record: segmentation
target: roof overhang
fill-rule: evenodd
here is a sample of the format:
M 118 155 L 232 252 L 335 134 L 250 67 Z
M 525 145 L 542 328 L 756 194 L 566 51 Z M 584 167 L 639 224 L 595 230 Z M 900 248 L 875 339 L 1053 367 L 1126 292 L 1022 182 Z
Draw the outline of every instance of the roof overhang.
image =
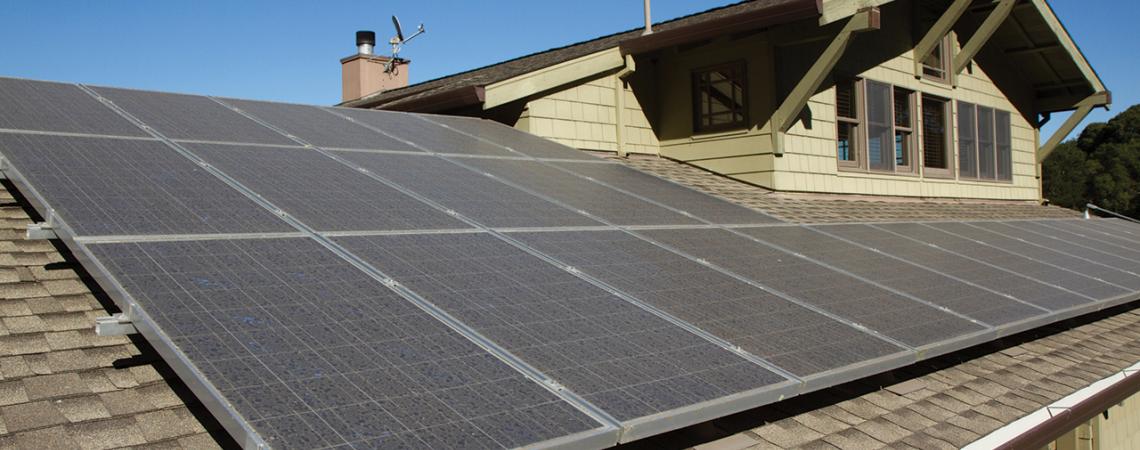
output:
M 638 54 L 699 40 L 736 32 L 745 31 L 812 18 L 818 16 L 823 6 L 830 2 L 823 0 L 797 0 L 782 4 L 702 22 L 685 27 L 673 28 L 626 40 L 620 43 L 622 54 Z
M 481 86 L 462 86 L 453 89 L 445 90 L 422 96 L 401 98 L 374 107 L 379 109 L 398 111 L 430 113 L 450 110 L 483 103 L 485 98 L 485 88 Z

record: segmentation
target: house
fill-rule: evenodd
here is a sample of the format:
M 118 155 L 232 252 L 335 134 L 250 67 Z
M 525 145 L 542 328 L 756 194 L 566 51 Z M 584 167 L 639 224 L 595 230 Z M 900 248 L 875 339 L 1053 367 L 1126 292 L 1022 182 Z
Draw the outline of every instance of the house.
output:
M 760 0 L 743 2 L 654 25 L 651 33 L 628 31 L 409 86 L 376 84 L 377 92 L 345 100 L 344 106 L 478 116 L 493 119 L 526 131 L 585 150 L 657 155 L 775 191 L 909 197 L 1027 201 L 1040 201 L 1040 162 L 1095 107 L 1108 106 L 1111 96 L 1045 0 L 959 1 L 881 1 Z M 1076 110 L 1052 137 L 1039 133 L 1053 112 Z M 360 69 L 344 65 L 346 74 Z
M 567 206 L 582 197 L 558 200 L 557 192 L 531 196 L 532 189 L 501 180 L 526 171 L 508 172 L 498 180 L 462 164 L 451 165 L 455 158 L 475 164 L 570 164 L 563 159 L 532 161 L 491 139 L 447 129 L 448 117 L 435 120 L 405 116 L 388 120 L 420 126 L 411 138 L 422 138 L 420 143 L 396 139 L 376 124 L 363 125 L 342 110 L 326 113 L 303 105 L 269 105 L 258 102 L 0 79 L 8 86 L 33 85 L 30 89 L 0 90 L 17 102 L 0 103 L 0 137 L 21 139 L 59 139 L 70 143 L 85 142 L 115 143 L 127 148 L 131 142 L 155 155 L 163 154 L 164 170 L 156 177 L 140 176 L 141 169 L 108 183 L 102 183 L 112 177 L 89 175 L 98 171 L 74 165 L 56 164 L 38 173 L 35 186 L 21 172 L 24 164 L 39 157 L 34 150 L 19 152 L 29 158 L 0 160 L 0 172 L 11 177 L 0 192 L 0 448 L 117 448 L 127 446 L 200 449 L 254 444 L 257 441 L 234 442 L 228 433 L 244 430 L 227 415 L 234 408 L 249 409 L 252 402 L 219 403 L 219 394 L 201 389 L 202 378 L 186 375 L 191 362 L 171 356 L 172 352 L 227 352 L 210 342 L 227 342 L 204 340 L 187 346 L 148 336 L 101 336 L 90 325 L 96 318 L 116 311 L 118 281 L 105 278 L 86 257 L 84 245 L 131 245 L 142 247 L 148 243 L 190 242 L 184 246 L 172 245 L 170 255 L 190 274 L 191 284 L 208 291 L 218 287 L 209 274 L 235 270 L 201 254 L 180 255 L 179 249 L 190 249 L 199 243 L 235 240 L 265 242 L 293 238 L 293 243 L 316 245 L 308 240 L 317 233 L 298 226 L 297 231 L 279 232 L 275 227 L 270 233 L 169 234 L 143 236 L 122 231 L 87 235 L 84 242 L 28 240 L 29 231 L 52 233 L 52 222 L 41 215 L 60 218 L 58 232 L 65 233 L 72 214 L 112 216 L 114 211 L 136 212 L 134 204 L 145 203 L 157 210 L 163 205 L 154 199 L 166 196 L 151 187 L 165 185 L 184 188 L 180 198 L 187 202 L 222 203 L 237 196 L 257 203 L 248 209 L 220 211 L 217 221 L 272 213 L 276 217 L 308 220 L 313 216 L 333 225 L 380 226 L 354 215 L 359 210 L 364 218 L 376 218 L 377 204 L 398 204 L 392 209 L 409 217 L 431 213 L 465 215 L 499 199 L 455 194 L 457 190 L 479 190 L 462 183 L 476 178 L 482 187 L 492 187 L 478 194 L 512 193 L 511 202 L 503 202 L 506 212 L 533 211 L 560 213 L 555 219 L 588 213 Z M 632 131 L 637 128 L 622 115 L 612 114 L 593 145 L 573 144 L 579 148 L 602 151 L 603 156 L 640 170 L 642 174 L 600 162 L 560 147 L 558 150 L 583 157 L 576 164 L 613 168 L 632 177 L 643 175 L 649 186 L 675 188 L 693 194 L 675 185 L 687 186 L 735 204 L 758 210 L 787 223 L 762 225 L 796 231 L 800 224 L 1077 218 L 1078 212 L 1035 204 L 1036 194 L 1018 198 L 1016 193 L 1034 188 L 1018 187 L 1039 147 L 1017 138 L 1017 123 L 1030 123 L 1022 108 L 1035 114 L 1065 109 L 1056 105 L 1071 101 L 1080 115 L 1107 98 L 1098 87 L 1075 82 L 1057 88 L 1044 87 L 1032 97 L 1005 96 L 1005 91 L 1016 91 L 1017 84 L 1008 86 L 996 81 L 989 92 L 970 83 L 986 85 L 982 74 L 985 46 L 979 50 L 976 68 L 966 64 L 965 72 L 954 73 L 950 51 L 914 70 L 922 73 L 891 76 L 890 65 L 860 69 L 858 61 L 823 50 L 832 57 L 803 60 L 793 82 L 766 86 L 751 80 L 764 78 L 747 56 L 742 70 L 738 64 L 721 65 L 723 60 L 692 61 L 690 66 L 666 70 L 666 63 L 682 61 L 678 55 L 705 47 L 711 59 L 720 47 L 722 57 L 734 47 L 731 42 L 747 42 L 766 33 L 787 33 L 789 46 L 860 49 L 857 43 L 883 30 L 891 30 L 886 24 L 892 16 L 903 20 L 916 13 L 896 10 L 903 2 L 830 2 L 759 1 L 739 4 L 656 26 L 653 34 L 642 36 L 640 30 L 556 51 L 585 52 L 545 67 L 535 61 L 504 64 L 513 68 L 510 70 L 551 69 L 548 76 L 514 85 L 496 85 L 491 75 L 468 74 L 459 87 L 440 85 L 438 92 L 423 86 L 435 81 L 363 97 L 367 101 L 408 90 L 402 98 L 390 101 L 392 108 L 418 104 L 424 110 L 491 117 L 520 126 L 536 122 L 543 101 L 553 105 L 553 116 L 569 105 L 569 116 L 545 117 L 551 121 L 575 119 L 576 106 L 588 101 L 605 106 L 604 96 L 590 97 L 607 87 L 614 99 L 610 110 L 637 110 L 646 135 L 645 148 L 635 152 L 631 147 Z M 662 435 L 631 442 L 630 446 L 644 448 L 695 446 L 718 448 L 812 447 L 875 448 L 887 447 L 956 448 L 975 443 L 994 432 L 1034 444 L 1037 448 L 1052 440 L 1060 448 L 1080 448 L 1091 443 L 1107 447 L 1135 440 L 1135 419 L 1140 404 L 1133 395 L 1140 389 L 1140 375 L 1133 375 L 1140 360 L 1140 313 L 1137 312 L 1135 298 L 1115 298 L 1121 304 L 1088 314 L 1066 316 L 1066 321 L 1015 328 L 1027 331 L 998 336 L 996 333 L 968 348 L 955 349 L 937 357 L 916 357 L 917 363 L 868 371 L 843 383 Z M 1113 274 L 1140 284 L 1140 254 L 1123 242 L 1140 242 L 1140 228 L 1116 222 L 1114 245 L 1100 240 L 1101 248 L 1113 247 L 1121 254 L 1114 263 L 1099 264 L 1067 252 L 1024 241 L 1024 250 L 999 250 L 986 244 L 936 251 L 953 263 L 971 261 L 980 265 L 967 264 L 966 270 L 988 267 L 985 274 L 1010 275 L 1044 291 L 1060 290 L 1059 284 L 1107 284 L 1087 273 L 1064 281 L 1045 280 L 1063 266 L 1049 266 L 1027 255 L 1064 255 L 1070 263 L 1091 262 L 1089 271 Z M 937 279 L 967 291 L 989 294 L 986 298 L 1003 301 L 993 283 L 984 288 L 900 257 L 893 267 L 920 269 L 914 277 L 891 278 L 873 285 L 896 295 L 909 294 L 911 304 L 926 301 L 910 294 L 928 286 L 902 285 L 907 281 Z M 694 285 L 721 282 L 725 286 L 756 287 L 734 271 L 690 254 L 687 256 L 663 246 L 649 255 L 666 257 L 662 266 L 692 270 Z M 408 61 L 390 61 L 383 57 L 361 54 L 344 59 L 346 67 L 361 70 L 356 77 L 346 76 L 348 86 L 365 93 L 370 83 L 391 83 L 397 87 L 407 75 Z M 321 416 L 292 415 L 306 407 L 275 398 L 257 398 L 266 402 L 252 408 L 268 408 L 269 413 L 256 426 L 279 418 L 308 417 L 283 423 L 286 425 L 271 431 L 308 438 L 314 431 L 353 429 L 350 422 L 323 425 Z M 789 161 L 801 161 L 803 172 L 791 172 L 791 179 L 852 179 L 869 186 L 866 189 L 786 189 L 806 193 L 872 194 L 875 198 L 845 195 L 771 195 L 776 182 L 786 177 Z M 929 106 L 940 101 L 947 131 L 961 123 L 974 123 L 963 140 L 960 131 L 943 132 L 944 179 L 929 175 L 928 161 L 935 161 L 939 155 L 927 151 L 937 147 L 938 138 L 928 142 L 937 131 L 920 118 L 909 127 L 897 124 L 899 117 L 937 116 Z M 412 159 L 437 163 L 453 170 L 446 172 L 462 182 L 423 177 L 424 172 L 402 170 L 410 166 L 374 164 L 374 171 L 355 166 L 347 158 L 390 158 L 381 162 Z M 46 197 L 36 187 L 60 187 L 64 178 L 92 184 L 99 189 L 69 189 L 65 193 L 81 192 L 84 208 L 57 210 L 45 207 L 45 197 L 54 201 L 67 198 L 54 192 Z M 688 106 L 675 109 L 668 99 L 641 96 L 638 87 L 652 84 L 685 86 L 682 96 L 694 96 L 697 104 L 708 108 L 698 111 Z M 491 230 L 442 229 L 380 230 L 378 234 L 395 239 L 401 236 L 432 236 L 442 240 L 492 235 Z M 998 1 L 992 12 L 988 8 L 978 13 L 988 18 L 1004 9 L 1019 25 L 1033 31 L 1038 4 Z M 284 327 L 311 330 L 314 334 L 326 325 L 353 319 L 341 317 L 320 323 L 309 323 L 322 308 L 301 308 L 301 304 L 275 310 L 303 322 Z M 559 82 L 567 71 L 601 67 L 579 62 L 569 62 L 602 52 L 602 60 L 616 65 L 573 82 Z M 483 142 L 482 154 L 419 153 L 415 148 L 428 149 L 424 142 L 461 143 L 454 147 L 466 150 L 465 144 Z M 498 228 L 495 232 L 553 234 L 575 232 L 615 232 L 620 227 L 584 226 L 571 231 L 556 226 L 537 232 L 535 228 Z M 635 196 L 625 189 L 582 177 L 572 179 L 591 188 L 588 191 L 615 198 Z M 947 149 L 972 149 L 965 159 L 979 176 L 992 173 L 994 181 L 966 181 L 960 178 L 963 165 L 960 152 L 950 156 Z M 975 251 L 1044 271 L 1025 276 L 986 261 Z M 528 268 L 543 267 L 548 274 L 562 270 L 571 274 L 590 273 L 592 268 L 579 269 L 522 257 Z M 765 47 L 764 40 L 753 41 L 759 55 L 796 59 L 806 51 Z M 133 257 L 118 260 L 113 266 L 120 270 L 161 267 L 159 262 Z M 770 160 L 772 170 L 748 172 L 717 169 L 717 159 L 727 164 L 763 164 Z M 254 307 L 229 317 L 242 325 L 262 327 L 262 317 Z M 1073 56 L 1062 45 L 1020 50 L 1044 59 L 1057 57 L 1057 51 Z M 356 398 L 344 398 L 344 391 L 332 391 L 335 395 L 307 395 L 302 402 L 322 403 L 327 399 L 356 403 Z M 814 70 L 832 60 L 839 66 L 853 64 L 846 76 L 804 76 L 834 72 L 834 70 Z M 329 236 L 354 240 L 378 232 L 335 228 Z M 849 99 L 848 118 L 825 120 L 839 99 Z M 287 263 L 313 264 L 295 254 L 266 258 L 266 264 Z M 652 188 L 639 191 L 667 211 L 684 212 L 662 197 L 653 197 Z M 451 328 L 468 331 L 475 330 L 471 316 L 458 317 L 447 323 Z M 794 103 L 784 110 L 785 99 L 823 87 L 814 97 L 804 96 L 801 113 Z M 503 99 L 538 86 L 542 95 L 529 94 L 500 104 L 500 107 L 484 108 L 497 99 Z M 128 224 L 162 226 L 184 222 L 143 217 Z M 400 279 L 366 279 L 382 292 L 385 286 L 396 292 Z M 918 194 L 875 192 L 895 185 L 916 187 Z M 316 264 L 325 267 L 341 267 L 354 262 L 354 267 L 369 267 L 373 262 L 333 258 L 340 266 Z M 810 170 L 811 162 L 821 160 L 836 164 L 831 174 L 820 168 L 818 173 Z M 725 156 L 683 156 L 716 150 L 713 143 L 729 148 Z M 869 289 L 872 275 L 860 275 L 859 281 L 841 287 Z M 351 192 L 363 199 L 347 206 L 331 204 Z M 462 258 L 436 258 L 431 270 L 447 271 L 448 263 Z M 767 115 L 787 118 L 788 129 L 769 118 L 761 125 L 751 119 Z M 902 152 L 895 152 L 892 164 L 889 152 L 883 152 L 882 142 L 894 140 Z M 558 352 L 527 352 L 523 362 L 541 361 L 544 355 L 558 355 Z M 599 292 L 584 284 L 590 275 L 568 276 L 586 292 Z M 713 232 L 709 225 L 684 225 L 676 230 Z M 861 255 L 873 251 L 869 243 L 847 243 Z M 814 350 L 823 344 L 796 341 L 784 345 Z M 238 277 L 240 281 L 276 286 L 264 277 Z M 144 275 L 132 288 L 163 285 Z M 896 314 L 894 320 L 910 328 L 917 317 Z M 250 164 L 230 158 L 238 155 L 266 155 Z M 303 269 L 292 268 L 282 274 L 309 281 Z M 906 197 L 946 197 L 957 201 L 908 201 Z M 968 238 L 945 232 L 944 240 L 969 244 Z M 436 249 L 407 246 L 409 254 L 431 254 Z M 42 153 L 66 153 L 75 149 L 58 144 Z M 636 302 L 612 302 L 607 307 L 642 308 Z M 119 168 L 123 155 L 114 155 L 113 162 L 94 169 Z M 1061 60 L 1046 60 L 1062 75 L 1067 70 Z M 1020 129 L 1025 135 L 1045 120 L 1044 115 L 1033 116 L 1034 127 Z M 323 276 L 355 274 L 355 269 L 321 272 Z M 481 252 L 484 247 L 461 246 L 451 252 Z M 966 29 L 957 30 L 967 37 L 962 45 L 965 54 L 973 39 Z M 347 291 L 355 287 L 343 278 L 330 278 Z M 266 298 L 290 297 L 290 294 L 272 288 Z M 969 14 L 969 2 L 954 2 L 963 16 Z M 897 173 L 905 160 L 914 168 L 913 174 Z M 823 351 L 808 356 L 816 361 L 835 355 Z M 211 159 L 196 159 L 197 152 L 213 149 Z M 575 388 L 575 385 L 551 386 L 543 393 Z M 612 149 L 602 145 L 608 142 L 604 130 L 613 129 Z M 170 217 L 187 217 L 196 210 L 170 212 Z M 242 379 L 256 385 L 264 371 Z M 888 104 L 891 116 L 870 113 Z M 890 164 L 895 170 L 891 175 L 873 169 Z M 796 30 L 793 23 L 809 23 L 812 31 Z M 442 327 L 431 320 L 412 322 L 426 327 Z M 519 314 L 546 318 L 535 311 L 516 309 Z M 333 291 L 322 289 L 312 295 L 322 300 Z M 979 149 L 993 148 L 993 158 L 983 158 Z M 641 271 L 655 261 L 632 261 Z M 396 72 L 377 70 L 390 62 L 399 69 Z M 728 38 L 705 34 L 714 28 L 718 33 L 730 31 Z M 691 307 L 687 313 L 693 318 L 707 311 Z M 304 343 L 327 339 L 328 335 L 311 335 Z M 880 28 L 852 38 L 851 34 L 864 28 Z M 218 295 L 214 306 L 237 297 Z M 532 429 L 513 428 L 525 440 Z M 986 68 L 995 80 L 1000 79 L 1000 69 Z M 482 285 L 485 280 L 462 277 L 467 283 Z M 1025 231 L 1025 237 L 1048 238 L 1044 234 Z M 638 257 L 638 252 L 616 253 L 610 256 Z M 808 258 L 785 250 L 786 259 Z M 190 183 L 170 174 L 198 177 Z M 784 317 L 783 326 L 805 316 Z M 686 113 L 686 117 L 667 116 L 662 111 Z M 409 311 L 421 303 L 398 303 Z M 536 419 L 523 422 L 541 428 L 544 423 Z M 757 292 L 746 290 L 759 298 L 757 305 L 775 299 L 760 298 Z M 462 305 L 467 298 L 452 297 L 453 305 Z M 403 202 L 401 195 L 410 193 L 420 196 Z M 365 439 L 350 441 L 362 445 L 379 442 Z M 206 380 L 219 376 L 217 371 L 205 373 Z M 501 340 L 499 334 L 482 339 L 493 342 Z M 943 49 L 958 46 L 941 39 Z M 775 93 L 787 90 L 788 94 L 775 101 Z M 659 131 L 677 128 L 675 136 Z M 631 189 L 645 188 L 633 179 Z M 332 406 L 314 412 L 331 414 Z M 205 327 L 185 326 L 192 333 Z M 805 148 L 818 147 L 817 157 Z M 747 154 L 755 146 L 767 150 Z M 726 343 L 706 348 L 723 350 Z M 999 123 L 1011 127 L 1004 135 Z M 448 290 L 424 290 L 425 295 Z M 658 310 L 662 316 L 680 313 Z M 933 195 L 940 188 L 952 193 Z M 60 178 L 60 173 L 83 175 Z M 994 190 L 992 197 L 977 192 Z M 475 211 L 494 217 L 494 211 Z M 340 357 L 331 351 L 321 357 Z M 797 112 L 784 117 L 780 110 Z M 628 44 L 630 50 L 624 54 L 621 45 Z M 25 110 L 14 113 L 11 104 Z M 941 314 L 930 305 L 929 314 Z M 402 176 L 397 183 L 386 177 Z M 1003 278 L 988 278 L 999 285 Z M 566 190 L 580 186 L 561 184 Z M 441 202 L 460 206 L 453 210 Z M 648 392 L 666 396 L 665 390 Z M 759 181 L 768 176 L 770 186 Z M 256 191 L 248 187 L 263 182 Z M 988 19 L 979 19 L 983 30 Z M 799 272 L 790 278 L 799 283 Z M 363 416 L 364 425 L 375 425 Z M 244 388 L 231 382 L 230 389 Z M 918 238 L 908 241 L 913 249 Z M 790 19 L 789 23 L 766 21 Z M 1003 35 L 999 26 L 993 36 Z M 545 171 L 567 177 L 568 173 Z M 200 298 L 214 299 L 208 292 Z M 991 124 L 988 131 L 978 124 Z M 448 408 L 437 400 L 440 410 Z M 933 20 L 936 26 L 945 16 Z M 542 81 L 553 85 L 543 89 Z M 65 102 L 70 108 L 56 108 Z M 693 124 L 693 117 L 705 117 Z M 669 232 L 669 225 L 657 229 Z M 417 291 L 419 285 L 406 283 Z M 353 328 L 344 328 L 351 337 Z M 651 54 L 657 54 L 656 67 Z M 1080 270 L 1066 269 L 1072 275 Z M 1010 180 L 999 180 L 1006 173 Z M 349 113 L 367 113 L 366 111 L 349 111 Z

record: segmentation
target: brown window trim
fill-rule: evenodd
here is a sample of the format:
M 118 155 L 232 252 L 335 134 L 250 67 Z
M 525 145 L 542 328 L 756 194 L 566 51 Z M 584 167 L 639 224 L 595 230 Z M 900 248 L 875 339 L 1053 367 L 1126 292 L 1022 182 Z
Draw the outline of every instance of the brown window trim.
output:
M 848 78 L 843 81 L 852 83 L 852 91 L 855 118 L 840 117 L 836 108 L 836 133 L 835 137 L 836 147 L 836 157 L 839 168 L 847 170 L 857 170 L 863 167 L 863 154 L 865 149 L 864 122 L 865 115 L 862 90 L 863 80 L 856 78 Z M 849 138 L 851 142 L 849 151 L 853 154 L 854 159 L 850 160 L 839 159 L 838 155 L 839 129 L 839 122 L 852 124 L 854 129 Z M 838 93 L 837 91 L 835 104 L 838 105 Z
M 750 110 L 747 64 L 745 60 L 734 61 L 698 68 L 691 71 L 692 110 L 692 125 L 693 133 L 714 133 L 747 128 L 749 123 L 749 108 Z M 741 120 L 726 123 L 710 125 L 703 125 L 703 118 L 707 112 L 701 110 L 702 80 L 703 75 L 722 68 L 731 68 L 737 74 L 741 91 L 740 113 Z M 736 110 L 731 110 L 727 114 L 735 114 Z
M 954 150 L 954 144 L 953 133 L 955 129 L 953 125 L 954 121 L 952 111 L 953 100 L 931 94 L 921 93 L 923 113 L 920 115 L 923 121 L 920 125 L 923 135 L 922 143 L 923 147 L 919 149 L 918 153 L 922 159 L 922 176 L 933 178 L 954 179 L 956 172 L 956 160 L 957 154 Z M 946 163 L 946 168 L 927 167 L 925 163 L 925 123 L 926 119 L 925 112 L 927 105 L 926 100 L 927 98 L 943 102 L 943 157 Z
M 837 152 L 835 155 L 839 171 L 873 174 L 907 176 L 919 176 L 916 162 L 920 156 L 917 147 L 917 131 L 920 126 L 916 112 L 915 103 L 919 92 L 887 83 L 871 80 L 889 87 L 891 94 L 890 106 L 891 110 L 892 138 L 898 129 L 894 123 L 894 95 L 897 90 L 908 91 L 911 127 L 902 129 L 909 133 L 908 140 L 908 157 L 909 165 L 895 165 L 893 170 L 877 170 L 869 168 L 867 150 L 869 145 L 866 131 L 867 125 L 866 80 L 859 78 L 853 78 L 857 119 L 839 117 L 836 108 L 836 119 L 835 146 L 839 143 L 838 126 L 840 122 L 854 124 L 856 131 L 853 135 L 855 161 L 840 160 Z M 892 155 L 895 155 L 893 137 L 890 149 Z M 834 102 L 838 105 L 838 96 Z
M 917 129 L 919 125 L 916 114 L 916 98 L 918 94 L 916 91 L 892 85 L 892 120 L 893 136 L 897 136 L 900 131 L 907 133 L 905 142 L 906 160 L 908 164 L 897 164 L 897 154 L 892 144 L 892 153 L 896 155 L 896 161 L 893 173 L 900 174 L 916 174 L 918 165 L 914 162 L 920 158 L 917 151 Z M 897 122 L 894 107 L 896 99 L 895 96 L 901 91 L 905 92 L 907 97 L 907 107 L 909 110 L 909 126 L 905 127 L 900 126 Z
M 961 181 L 978 182 L 998 184 L 1013 184 L 1013 169 L 1014 165 L 1012 162 L 1013 151 L 1012 144 L 1012 122 L 1011 120 L 1009 134 L 1011 142 L 1010 148 L 1011 168 L 1010 178 L 1006 179 L 1000 178 L 998 174 L 998 160 L 997 155 L 998 149 L 997 136 L 997 114 L 1002 113 L 1013 115 L 1010 112 L 997 108 L 981 105 L 975 103 L 960 101 L 955 102 L 960 107 L 965 104 L 974 109 L 974 163 L 978 176 L 964 176 L 959 173 L 958 179 Z M 993 134 L 991 135 L 993 140 L 994 162 L 994 178 L 986 178 L 981 176 L 980 147 L 981 147 L 980 128 L 980 115 L 978 112 L 979 108 L 986 108 L 992 110 L 993 120 Z
M 944 84 L 951 84 L 950 67 L 952 63 L 953 43 L 954 32 L 950 32 L 945 36 L 941 40 L 938 47 L 940 49 L 941 57 L 940 59 L 941 67 L 930 66 L 920 61 L 925 60 L 926 55 L 914 55 L 915 58 L 919 58 L 922 69 L 922 79 Z M 929 72 L 931 71 L 936 72 L 941 72 L 941 76 Z

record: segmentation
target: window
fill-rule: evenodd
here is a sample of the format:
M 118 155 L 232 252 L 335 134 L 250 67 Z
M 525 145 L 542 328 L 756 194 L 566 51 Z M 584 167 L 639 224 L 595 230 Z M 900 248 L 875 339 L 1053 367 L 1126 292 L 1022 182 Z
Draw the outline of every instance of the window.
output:
M 922 73 L 924 78 L 942 82 L 949 82 L 948 69 L 950 62 L 949 58 L 950 54 L 949 50 L 952 45 L 951 35 L 947 35 L 937 44 L 931 52 L 921 59 L 922 67 Z
M 960 177 L 987 180 L 1012 180 L 1012 175 L 1010 113 L 964 102 L 958 102 L 959 153 Z
M 854 165 L 858 163 L 857 155 L 859 135 L 859 125 L 858 104 L 856 98 L 856 80 L 845 80 L 836 84 L 837 136 L 837 156 L 841 164 Z
M 922 139 L 923 171 L 924 175 L 948 177 L 952 176 L 948 140 L 949 135 L 947 131 L 950 127 L 949 120 L 949 101 L 929 95 L 922 95 Z
M 694 71 L 692 75 L 694 115 L 694 131 L 718 131 L 743 127 L 747 126 L 747 97 L 745 63 L 742 61 Z
M 894 118 L 894 132 L 895 164 L 896 168 L 909 170 L 912 165 L 913 139 L 914 130 L 912 112 L 913 92 L 896 87 L 893 92 Z
M 914 149 L 914 92 L 887 84 L 869 80 L 843 80 L 836 83 L 837 157 L 841 166 L 862 168 L 876 171 L 909 172 L 913 171 Z

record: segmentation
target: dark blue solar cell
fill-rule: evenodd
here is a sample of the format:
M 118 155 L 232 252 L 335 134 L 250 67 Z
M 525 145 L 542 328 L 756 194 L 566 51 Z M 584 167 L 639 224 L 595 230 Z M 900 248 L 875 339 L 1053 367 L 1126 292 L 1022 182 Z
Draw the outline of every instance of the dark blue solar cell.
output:
M 0 134 L 0 151 L 71 227 L 78 235 L 129 235 L 286 232 L 294 229 L 177 152 L 158 141 L 151 140 Z
M 26 130 L 128 136 L 146 136 L 145 132 L 75 85 L 0 77 L 0 128 Z
M 367 446 L 384 441 L 420 446 L 429 441 L 495 448 L 527 446 L 581 432 L 599 429 L 600 425 L 377 282 L 308 238 L 274 239 L 97 244 L 89 248 L 174 345 L 221 395 L 220 400 L 272 446 L 309 448 L 349 444 Z M 500 424 L 479 420 L 488 416 L 515 414 L 535 425 L 526 434 L 506 433 Z
M 629 420 L 776 384 L 784 378 L 710 343 L 595 286 L 487 234 L 447 234 L 338 237 L 334 240 L 517 356 L 621 420 Z

